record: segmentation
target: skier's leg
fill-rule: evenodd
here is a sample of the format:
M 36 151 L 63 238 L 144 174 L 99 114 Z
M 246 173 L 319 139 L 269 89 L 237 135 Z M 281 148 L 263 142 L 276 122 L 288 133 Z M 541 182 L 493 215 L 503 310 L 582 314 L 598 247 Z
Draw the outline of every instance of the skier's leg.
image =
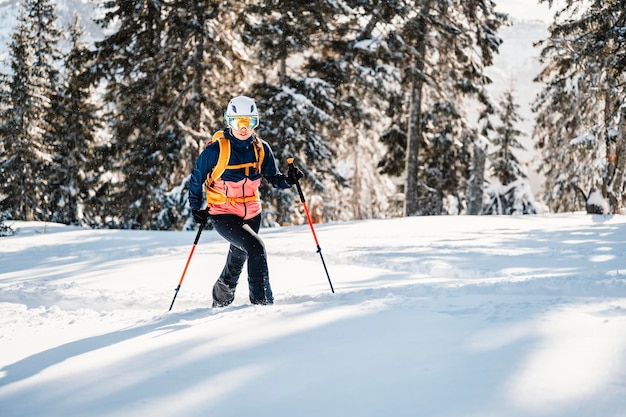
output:
M 229 250 L 225 266 L 220 275 L 220 279 L 223 281 L 232 289 L 236 287 L 245 262 L 247 257 L 247 253 L 231 243 Z
M 218 279 L 215 283 L 212 290 L 213 302 L 213 307 L 223 307 L 231 304 L 235 296 L 235 289 L 244 264 L 247 256 L 246 252 L 231 243 L 225 265 Z M 228 231 L 241 227 L 241 219 L 235 216 L 223 215 L 218 215 L 211 218 L 214 227 L 216 231 L 230 242 Z
M 213 307 L 221 307 L 229 305 L 234 300 L 237 283 L 247 256 L 246 252 L 231 244 L 225 265 L 220 276 L 213 286 Z
M 229 252 L 229 257 L 235 264 L 231 265 L 234 271 L 241 261 L 241 254 L 247 254 L 250 297 L 251 302 L 257 304 L 271 304 L 274 300 L 269 282 L 269 278 L 265 248 L 262 241 L 257 233 L 260 227 L 261 215 L 249 220 L 244 220 L 236 216 L 230 215 L 217 215 L 213 217 L 215 230 L 240 252 Z M 229 267 L 229 263 L 226 264 L 225 270 Z
M 264 244 L 257 234 L 260 228 L 261 220 L 261 214 L 254 218 L 247 220 L 246 224 L 251 230 L 256 238 L 250 241 L 250 244 L 247 249 L 248 253 L 248 271 L 249 293 L 250 301 L 254 304 L 273 304 L 273 295 L 269 281 L 269 276 L 266 251 Z

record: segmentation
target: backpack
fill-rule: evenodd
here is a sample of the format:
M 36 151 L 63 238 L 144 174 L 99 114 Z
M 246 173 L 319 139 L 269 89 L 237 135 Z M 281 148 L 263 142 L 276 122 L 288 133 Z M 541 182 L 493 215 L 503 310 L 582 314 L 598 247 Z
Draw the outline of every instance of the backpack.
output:
M 217 141 L 219 145 L 219 156 L 216 164 L 206 179 L 206 199 L 208 205 L 215 204 L 222 204 L 228 202 L 232 204 L 239 202 L 247 202 L 259 199 L 257 194 L 247 197 L 228 197 L 222 192 L 215 189 L 214 186 L 215 181 L 228 169 L 245 169 L 245 175 L 248 176 L 250 172 L 250 168 L 254 168 L 260 173 L 265 154 L 264 148 L 260 140 L 256 137 L 253 143 L 255 153 L 256 161 L 240 164 L 232 165 L 228 165 L 231 153 L 230 141 L 224 137 L 224 133 L 220 130 L 213 135 L 212 139 L 207 142 L 205 147 Z

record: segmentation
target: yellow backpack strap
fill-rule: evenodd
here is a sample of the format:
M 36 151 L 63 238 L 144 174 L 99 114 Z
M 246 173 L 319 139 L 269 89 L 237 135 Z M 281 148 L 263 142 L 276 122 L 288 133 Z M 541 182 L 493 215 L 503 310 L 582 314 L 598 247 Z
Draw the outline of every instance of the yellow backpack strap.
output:
M 255 142 L 255 154 L 257 162 L 257 171 L 260 175 L 261 169 L 265 154 L 265 150 L 262 141 L 256 137 Z
M 223 136 L 223 131 L 219 131 L 214 134 L 212 139 L 210 143 L 218 140 L 219 148 L 219 155 L 218 160 L 207 180 L 207 183 L 210 185 L 223 174 L 228 164 L 230 158 L 231 150 L 230 145 L 230 141 Z

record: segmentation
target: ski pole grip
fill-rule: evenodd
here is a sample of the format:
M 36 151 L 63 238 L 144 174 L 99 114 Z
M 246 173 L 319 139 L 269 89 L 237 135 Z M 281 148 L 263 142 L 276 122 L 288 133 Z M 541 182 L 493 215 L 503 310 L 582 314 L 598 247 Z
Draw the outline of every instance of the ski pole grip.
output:
M 298 177 L 294 175 L 294 176 L 296 180 L 295 184 L 299 194 L 301 202 L 305 204 L 305 199 L 301 187 L 297 178 Z M 295 158 L 291 157 L 287 159 L 289 170 L 291 172 L 294 168 L 294 159 Z

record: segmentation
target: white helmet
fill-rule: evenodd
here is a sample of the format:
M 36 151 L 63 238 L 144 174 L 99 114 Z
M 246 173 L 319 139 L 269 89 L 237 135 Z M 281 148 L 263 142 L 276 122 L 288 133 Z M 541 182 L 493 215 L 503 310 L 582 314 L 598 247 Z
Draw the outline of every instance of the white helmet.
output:
M 225 117 L 251 116 L 258 117 L 259 115 L 257 107 L 254 100 L 252 98 L 245 96 L 239 96 L 230 100 L 230 101 L 225 112 Z

